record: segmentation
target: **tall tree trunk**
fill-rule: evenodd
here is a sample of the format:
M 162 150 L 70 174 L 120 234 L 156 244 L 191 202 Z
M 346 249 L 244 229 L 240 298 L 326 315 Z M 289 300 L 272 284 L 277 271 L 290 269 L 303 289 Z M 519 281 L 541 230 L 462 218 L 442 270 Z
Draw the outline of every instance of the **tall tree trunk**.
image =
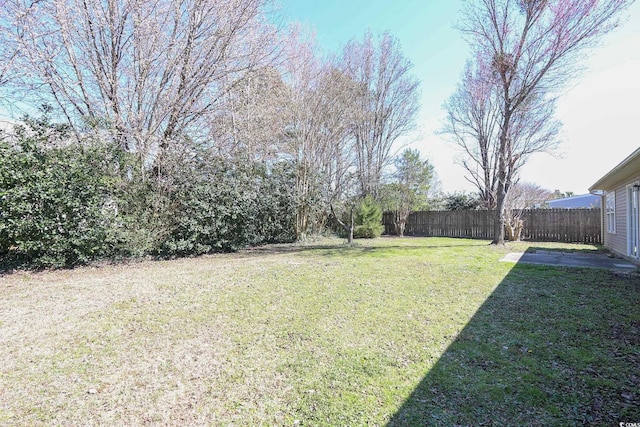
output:
M 498 184 L 497 193 L 495 214 L 494 231 L 494 238 L 491 244 L 499 245 L 503 245 L 505 241 L 505 236 L 504 232 L 505 224 L 504 208 L 505 204 L 505 198 L 504 185 L 500 183 Z
M 354 215 L 354 211 L 353 206 L 350 211 L 350 223 L 348 241 L 349 246 L 352 246 L 353 242 L 354 234 L 354 222 L 355 224 Z
M 506 132 L 502 130 L 500 134 L 500 145 L 498 167 L 496 191 L 496 198 L 494 230 L 494 236 L 492 244 L 500 245 L 504 245 L 504 237 L 505 219 L 504 212 L 506 197 L 508 189 L 507 183 L 506 148 L 508 142 Z M 508 114 L 505 116 L 503 128 L 508 130 L 510 116 Z

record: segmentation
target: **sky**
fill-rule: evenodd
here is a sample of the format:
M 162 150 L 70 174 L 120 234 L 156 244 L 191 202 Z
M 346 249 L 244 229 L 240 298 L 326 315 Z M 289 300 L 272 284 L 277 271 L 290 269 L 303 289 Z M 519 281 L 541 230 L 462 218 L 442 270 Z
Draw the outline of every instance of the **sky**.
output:
M 378 33 L 387 30 L 400 40 L 403 53 L 414 65 L 413 72 L 421 81 L 421 106 L 417 131 L 403 142 L 418 150 L 434 164 L 444 192 L 473 191 L 474 187 L 464 178 L 465 170 L 456 163 L 459 153 L 446 137 L 438 134 L 447 113 L 441 107 L 455 89 L 468 56 L 468 47 L 454 26 L 459 18 L 463 0 L 432 1 L 424 0 L 279 0 L 285 21 L 302 23 L 314 29 L 318 43 L 328 52 L 337 52 L 344 43 L 354 38 L 361 38 L 368 28 Z M 590 186 L 640 146 L 640 132 L 636 129 L 640 124 L 640 2 L 636 2 L 627 11 L 619 28 L 603 38 L 600 46 L 587 52 L 581 74 L 568 84 L 566 92 L 558 102 L 557 117 L 563 124 L 560 147 L 555 154 L 534 154 L 521 171 L 521 181 L 534 183 L 550 190 L 570 191 L 576 194 L 586 194 Z

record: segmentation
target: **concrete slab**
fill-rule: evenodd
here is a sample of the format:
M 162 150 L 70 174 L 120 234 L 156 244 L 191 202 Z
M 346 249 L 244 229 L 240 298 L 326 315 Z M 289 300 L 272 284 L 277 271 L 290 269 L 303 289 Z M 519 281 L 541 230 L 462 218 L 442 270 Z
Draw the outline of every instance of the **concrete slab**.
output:
M 544 265 L 587 268 L 596 268 L 626 270 L 632 270 L 638 268 L 638 266 L 619 258 L 612 258 L 604 254 L 573 253 L 553 251 L 538 250 L 534 252 L 516 253 L 508 253 L 501 261 L 507 262 Z

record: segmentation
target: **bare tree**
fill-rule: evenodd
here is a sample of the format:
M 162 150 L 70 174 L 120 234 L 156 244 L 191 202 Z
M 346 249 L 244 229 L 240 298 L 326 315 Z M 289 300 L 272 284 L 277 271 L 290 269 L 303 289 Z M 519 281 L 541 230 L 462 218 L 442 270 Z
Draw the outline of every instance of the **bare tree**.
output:
M 287 123 L 286 105 L 289 93 L 289 88 L 285 83 L 279 70 L 274 67 L 265 67 L 254 72 L 243 75 L 240 80 L 232 84 L 233 90 L 228 91 L 225 95 L 218 112 L 211 120 L 209 126 L 209 133 L 216 142 L 216 150 L 219 155 L 226 158 L 235 157 L 266 164 L 276 161 L 285 148 L 282 143 Z
M 296 219 L 296 237 L 304 241 L 308 232 L 315 225 L 323 222 L 332 203 L 345 189 L 346 174 L 351 165 L 349 132 L 352 114 L 353 85 L 351 80 L 332 64 L 331 60 L 321 59 L 312 36 L 299 34 L 297 29 L 292 34 L 286 50 L 286 56 L 284 77 L 289 86 L 287 99 L 283 106 L 287 119 L 285 152 L 294 162 L 296 173 L 296 189 L 298 204 Z
M 530 209 L 542 205 L 548 200 L 553 197 L 553 192 L 543 188 L 536 184 L 525 182 L 523 183 L 517 182 L 512 185 L 505 201 L 505 218 L 506 236 L 509 241 L 516 241 L 520 240 L 524 225 L 523 215 L 526 209 Z
M 402 54 L 398 41 L 386 31 L 375 41 L 371 32 L 367 32 L 362 40 L 353 40 L 347 43 L 343 49 L 342 66 L 348 76 L 355 82 L 357 89 L 355 100 L 357 104 L 357 115 L 353 124 L 353 133 L 355 144 L 356 167 L 362 195 L 376 195 L 382 179 L 383 170 L 391 161 L 393 145 L 399 138 L 408 134 L 414 127 L 419 106 L 418 95 L 419 82 L 411 73 L 412 64 Z
M 491 80 L 483 77 L 479 72 L 485 67 L 477 66 L 472 62 L 468 62 L 465 67 L 461 83 L 459 83 L 456 91 L 449 99 L 444 106 L 448 113 L 443 132 L 451 135 L 454 141 L 460 148 L 462 152 L 460 162 L 469 174 L 464 177 L 477 188 L 481 199 L 487 209 L 495 209 L 495 201 L 497 162 L 498 158 L 495 145 L 499 116 L 494 87 Z
M 10 74 L 13 70 L 13 65 L 18 52 L 11 29 L 11 25 L 7 18 L 8 8 L 1 8 L 0 13 L 0 33 L 2 42 L 0 44 L 0 90 L 8 83 Z M 2 96 L 0 91 L 0 101 L 5 101 Z
M 552 113 L 555 102 L 553 95 L 559 93 L 573 75 L 586 48 L 594 45 L 600 37 L 616 26 L 617 17 L 633 0 L 613 0 L 593 1 L 571 0 L 480 0 L 469 4 L 464 14 L 461 29 L 476 53 L 478 75 L 482 84 L 491 88 L 490 95 L 496 99 L 497 125 L 494 136 L 495 157 L 495 202 L 497 219 L 493 242 L 499 244 L 504 243 L 504 209 L 506 197 L 518 170 L 529 153 L 543 151 L 548 147 L 548 141 L 553 141 L 557 132 L 557 125 L 553 125 Z
M 448 112 L 443 132 L 452 136 L 454 142 L 461 150 L 460 162 L 467 172 L 466 179 L 475 185 L 486 209 L 496 209 L 497 200 L 499 163 L 500 159 L 501 94 L 491 70 L 479 55 L 474 63 L 468 62 L 457 90 L 444 105 Z M 511 122 L 510 144 L 506 169 L 511 182 L 516 181 L 520 169 L 533 153 L 552 152 L 557 147 L 560 124 L 554 117 L 556 98 L 548 96 L 532 96 L 513 115 Z
M 24 23 L 28 18 L 30 13 L 29 9 L 23 10 L 14 3 L 9 1 L 5 2 L 0 2 L 0 102 L 5 108 L 9 108 L 13 106 L 15 100 L 8 92 L 13 92 L 12 87 L 18 81 L 29 74 L 29 68 L 20 63 L 21 55 L 21 46 L 26 34 Z M 40 0 L 31 0 L 29 4 L 37 4 Z
M 159 155 L 173 142 L 180 139 L 187 132 L 206 124 L 208 118 L 217 111 L 225 94 L 234 87 L 227 83 L 242 81 L 241 77 L 270 62 L 275 49 L 272 42 L 274 33 L 263 18 L 267 0 L 220 0 L 215 2 L 202 0 L 58 0 L 27 3 L 23 0 L 6 0 L 14 5 L 26 35 L 20 49 L 37 75 L 37 81 L 48 88 L 49 99 L 62 110 L 70 123 L 77 125 L 80 121 L 105 126 L 125 150 L 141 152 L 144 156 Z

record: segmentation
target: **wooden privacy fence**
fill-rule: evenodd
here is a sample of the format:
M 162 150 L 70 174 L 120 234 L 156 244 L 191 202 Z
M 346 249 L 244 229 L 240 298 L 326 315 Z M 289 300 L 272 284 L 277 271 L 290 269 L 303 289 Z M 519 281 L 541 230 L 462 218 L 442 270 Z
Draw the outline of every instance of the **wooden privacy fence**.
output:
M 601 218 L 600 209 L 533 209 L 524 211 L 522 218 L 524 222 L 524 228 L 522 236 L 522 240 L 539 241 L 571 242 L 597 244 L 601 244 Z M 495 215 L 493 211 L 420 211 L 411 213 L 408 219 L 404 235 L 415 236 L 454 237 L 484 239 L 492 239 L 495 220 Z M 383 222 L 386 234 L 395 234 L 392 213 L 386 212 L 383 217 Z

